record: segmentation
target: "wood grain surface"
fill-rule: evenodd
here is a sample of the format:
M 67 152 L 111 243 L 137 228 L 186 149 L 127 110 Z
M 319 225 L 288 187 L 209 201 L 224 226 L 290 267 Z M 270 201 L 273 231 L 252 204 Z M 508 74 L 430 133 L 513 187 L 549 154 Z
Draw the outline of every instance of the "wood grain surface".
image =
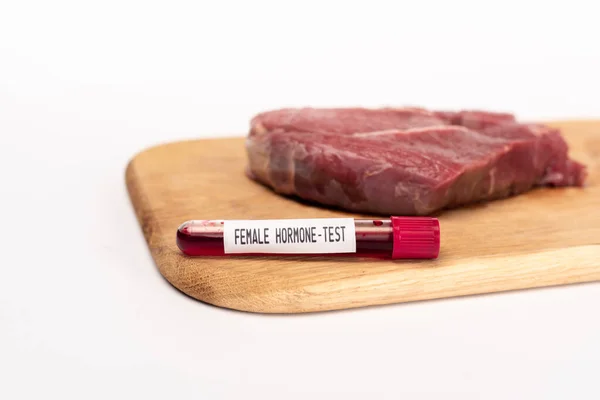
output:
M 412 261 L 386 261 L 340 257 L 222 257 L 192 258 L 182 255 L 176 245 L 176 230 L 182 222 L 192 219 L 246 219 L 338 217 L 342 216 L 369 217 L 305 204 L 275 194 L 269 189 L 249 180 L 244 174 L 246 159 L 243 138 L 201 140 L 172 143 L 148 149 L 135 156 L 127 166 L 126 181 L 132 203 L 153 257 L 161 273 L 173 286 L 192 297 L 217 306 L 246 311 L 270 313 L 295 313 L 331 310 L 585 282 L 600 280 L 600 121 L 568 121 L 550 124 L 562 128 L 574 158 L 588 165 L 589 175 L 587 188 L 538 189 L 516 197 L 444 212 L 438 215 L 441 226 L 441 250 L 438 260 Z

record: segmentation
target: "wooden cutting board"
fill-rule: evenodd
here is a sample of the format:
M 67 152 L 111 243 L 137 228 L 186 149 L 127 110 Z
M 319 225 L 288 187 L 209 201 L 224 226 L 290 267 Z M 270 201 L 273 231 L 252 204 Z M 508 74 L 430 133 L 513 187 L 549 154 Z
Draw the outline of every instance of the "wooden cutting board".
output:
M 274 218 L 369 217 L 304 204 L 275 194 L 268 189 L 246 178 L 244 171 L 246 160 L 243 138 L 187 141 L 158 146 L 140 153 L 131 160 L 126 171 L 126 180 L 131 200 L 152 255 L 161 273 L 173 286 L 192 297 L 217 306 L 254 312 L 277 313 L 294 313 L 341 309 L 539 287 L 600 280 L 600 121 L 575 121 L 550 124 L 561 128 L 571 147 L 571 154 L 590 168 L 587 188 L 540 189 L 512 198 L 445 212 L 439 215 L 441 227 L 441 250 L 438 260 L 412 261 L 385 261 L 350 258 L 305 257 L 189 258 L 180 253 L 175 241 L 177 228 L 182 222 L 192 219 L 263 219 Z

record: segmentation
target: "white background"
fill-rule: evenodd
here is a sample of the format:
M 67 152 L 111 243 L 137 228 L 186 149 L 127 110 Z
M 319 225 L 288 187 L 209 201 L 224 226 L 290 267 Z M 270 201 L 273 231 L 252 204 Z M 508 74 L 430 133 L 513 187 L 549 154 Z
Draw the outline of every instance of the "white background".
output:
M 266 316 L 228 311 L 203 304 L 179 294 L 157 272 L 136 222 L 124 187 L 124 167 L 133 154 L 151 145 L 180 139 L 245 135 L 250 116 L 265 109 L 288 106 L 417 105 L 432 108 L 480 108 L 513 112 L 525 119 L 600 118 L 600 62 L 598 13 L 593 2 L 461 1 L 366 2 L 256 1 L 160 1 L 6 1 L 0 2 L 0 308 L 0 399 L 64 398 L 327 399 L 433 398 L 456 399 L 558 398 L 599 399 L 600 354 L 600 285 L 593 284 L 299 316 Z

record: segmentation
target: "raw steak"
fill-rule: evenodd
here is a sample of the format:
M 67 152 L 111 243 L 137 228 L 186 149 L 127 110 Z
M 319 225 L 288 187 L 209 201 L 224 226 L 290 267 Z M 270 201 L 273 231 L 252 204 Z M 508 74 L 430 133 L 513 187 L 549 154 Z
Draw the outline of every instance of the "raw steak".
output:
M 386 109 L 318 109 L 306 108 L 277 110 L 260 114 L 253 118 L 247 144 L 250 176 L 281 194 L 294 195 L 304 199 L 357 212 L 393 215 L 427 215 L 443 209 L 519 194 L 541 185 L 564 186 L 583 186 L 586 175 L 585 166 L 568 158 L 568 147 L 558 130 L 539 124 L 520 124 L 511 114 L 476 111 L 430 111 L 419 108 Z

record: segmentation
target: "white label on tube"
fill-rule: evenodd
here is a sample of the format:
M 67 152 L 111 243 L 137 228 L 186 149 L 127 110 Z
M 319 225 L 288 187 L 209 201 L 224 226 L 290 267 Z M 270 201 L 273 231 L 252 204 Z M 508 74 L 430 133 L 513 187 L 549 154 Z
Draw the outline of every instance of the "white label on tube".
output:
M 316 254 L 331 253 L 356 253 L 355 224 L 353 218 L 331 218 L 329 219 L 291 219 L 269 220 L 229 220 L 224 222 L 224 249 L 226 254 L 241 253 L 268 253 L 293 254 L 312 253 Z

